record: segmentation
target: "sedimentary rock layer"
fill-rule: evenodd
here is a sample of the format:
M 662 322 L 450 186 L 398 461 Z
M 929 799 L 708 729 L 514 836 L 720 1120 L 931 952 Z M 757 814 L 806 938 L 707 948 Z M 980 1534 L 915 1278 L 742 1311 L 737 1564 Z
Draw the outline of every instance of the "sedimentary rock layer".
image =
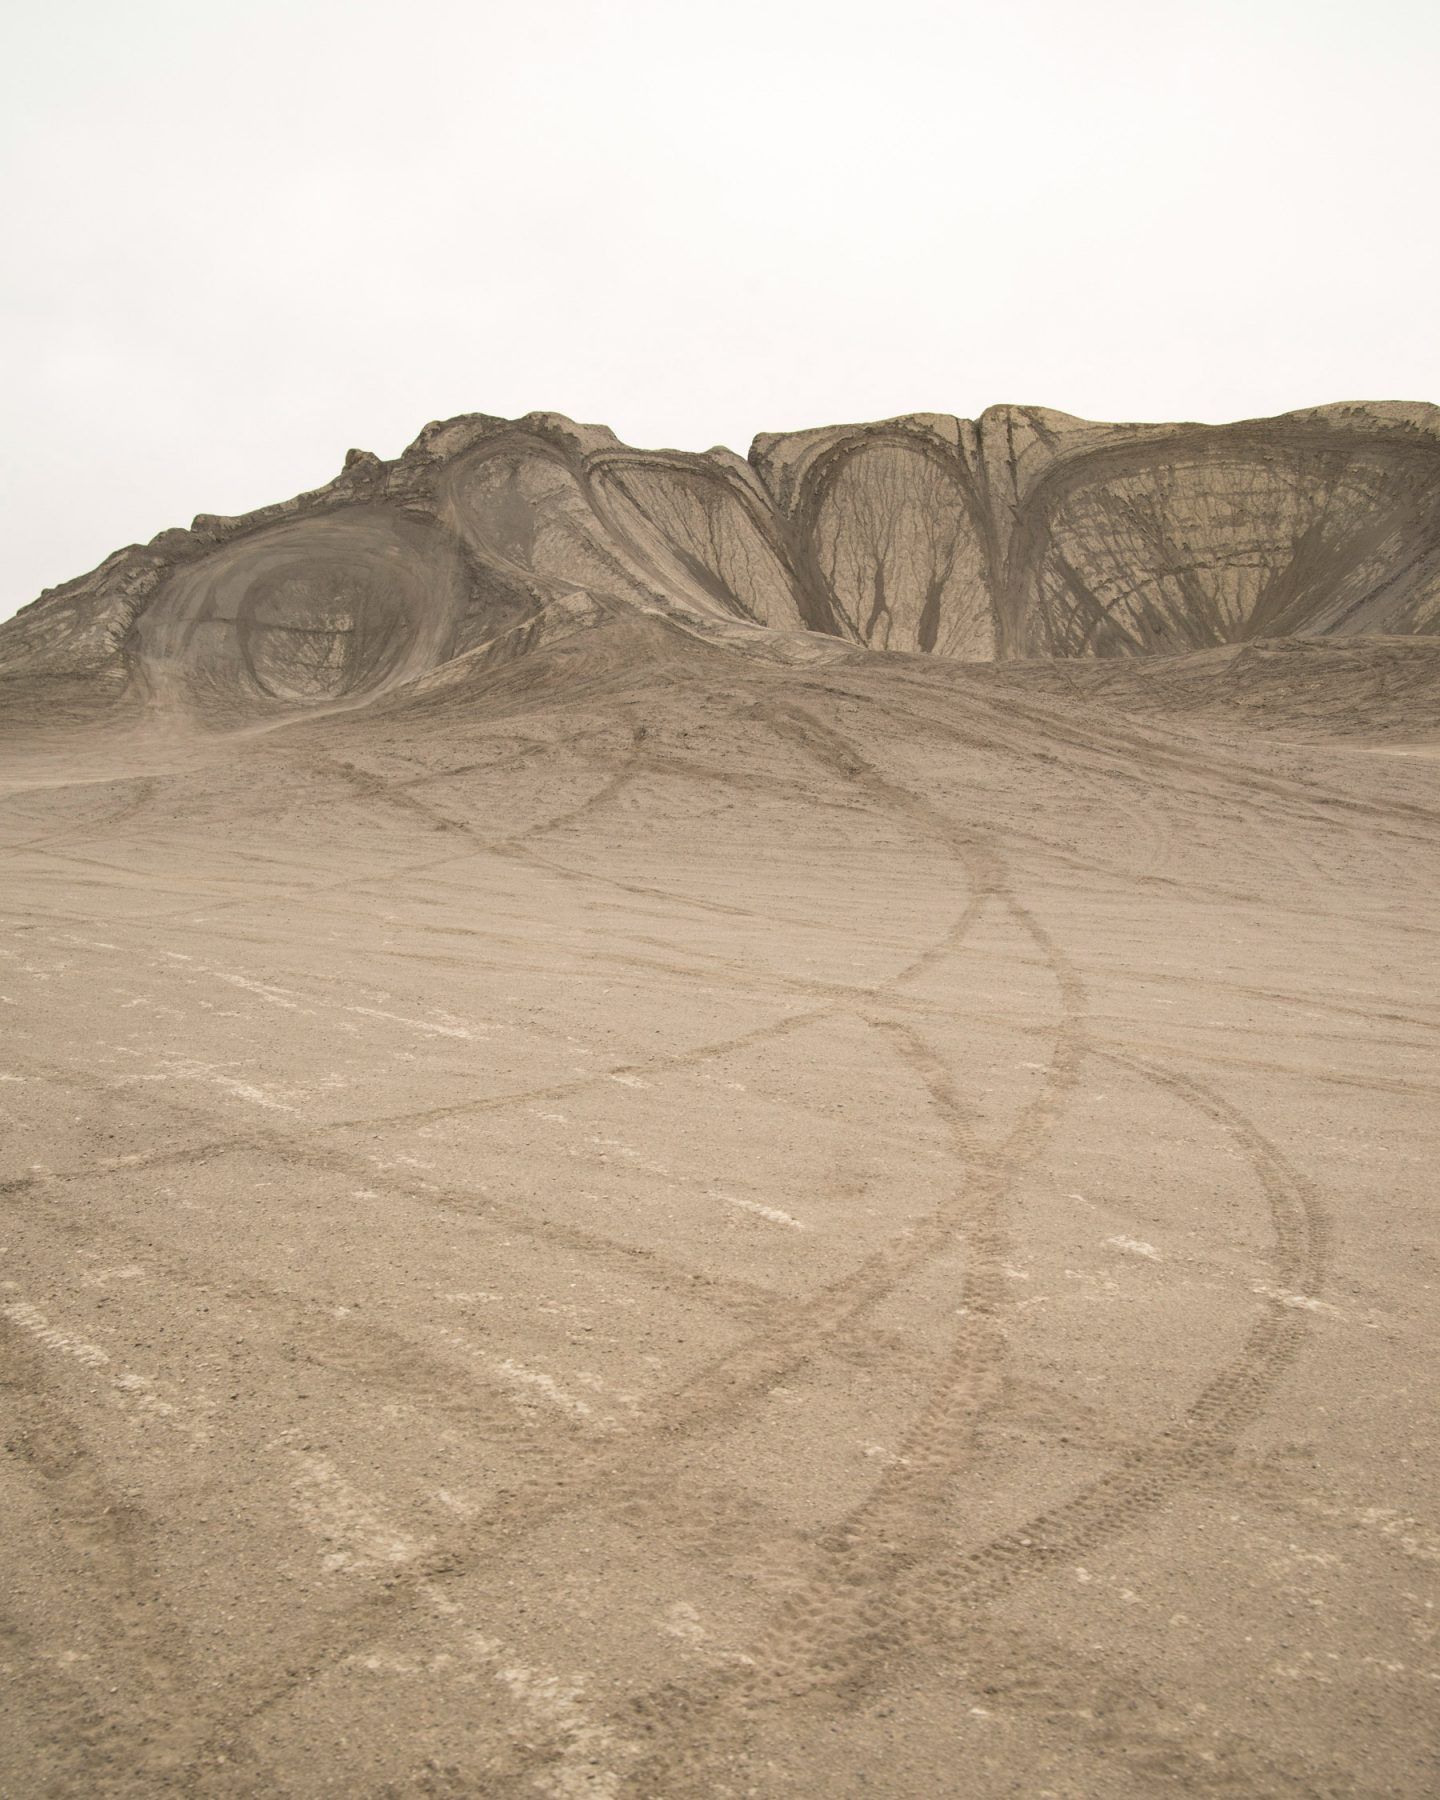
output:
M 756 439 L 748 462 L 721 448 L 702 454 L 627 449 L 607 431 L 541 413 L 513 422 L 476 414 L 432 425 L 392 464 L 356 451 L 330 486 L 238 519 L 202 516 L 44 596 L 0 633 L 0 666 L 103 673 L 155 695 L 244 712 L 353 703 L 460 658 L 503 658 L 618 608 L 662 614 L 690 630 L 803 660 L 851 645 L 979 661 L 1175 652 L 1280 636 L 1440 632 L 1440 409 L 1390 404 L 1334 406 L 1231 426 L 1101 425 L 1034 408 L 995 407 L 975 422 L 931 414 Z

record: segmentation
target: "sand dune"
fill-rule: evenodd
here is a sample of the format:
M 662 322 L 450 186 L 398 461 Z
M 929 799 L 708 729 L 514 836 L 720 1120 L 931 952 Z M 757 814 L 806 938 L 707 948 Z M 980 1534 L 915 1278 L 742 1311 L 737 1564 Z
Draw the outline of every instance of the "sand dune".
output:
M 0 633 L 0 1039 L 5 1673 L 0 1791 L 29 1796 L 1419 1795 L 1433 1790 L 1437 1574 L 1433 1175 L 1440 1118 L 1435 433 L 1426 410 L 1355 406 L 1238 428 L 1099 427 L 1024 408 L 760 440 L 752 459 L 639 452 L 549 417 L 435 426 L 394 466 L 356 457 L 334 487 L 245 521 L 201 520 L 46 597 Z

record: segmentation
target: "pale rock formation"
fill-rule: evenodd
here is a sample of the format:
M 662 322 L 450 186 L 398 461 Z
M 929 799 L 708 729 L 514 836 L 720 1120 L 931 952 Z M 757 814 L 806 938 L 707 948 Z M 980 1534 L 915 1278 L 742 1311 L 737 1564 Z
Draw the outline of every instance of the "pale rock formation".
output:
M 0 670 L 91 676 L 220 717 L 353 703 L 458 660 L 500 661 L 603 616 L 636 609 L 737 647 L 803 661 L 859 646 L 974 661 L 1110 657 L 1201 649 L 1276 637 L 1440 632 L 1440 409 L 1355 403 L 1226 426 L 1095 424 L 1032 407 L 993 407 L 975 422 L 935 414 L 757 438 L 747 461 L 722 448 L 702 454 L 628 449 L 608 431 L 540 413 L 512 422 L 477 414 L 429 425 L 394 463 L 354 450 L 329 486 L 240 518 L 200 517 L 41 597 L 0 631 Z

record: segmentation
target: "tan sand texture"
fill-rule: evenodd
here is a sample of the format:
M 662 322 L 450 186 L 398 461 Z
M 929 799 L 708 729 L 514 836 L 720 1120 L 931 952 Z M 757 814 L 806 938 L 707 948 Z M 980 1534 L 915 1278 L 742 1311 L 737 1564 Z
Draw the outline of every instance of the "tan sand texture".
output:
M 1440 1549 L 1435 1487 L 1440 811 L 1440 481 L 1433 409 L 1350 405 L 1240 427 L 1103 427 L 1025 408 L 760 439 L 751 459 L 639 452 L 550 416 L 436 425 L 395 465 L 356 455 L 333 487 L 243 521 L 201 520 L 46 596 L 0 632 L 0 1373 L 6 1454 L 0 1466 L 0 1794 L 100 1796 L 1419 1796 L 1435 1791 Z

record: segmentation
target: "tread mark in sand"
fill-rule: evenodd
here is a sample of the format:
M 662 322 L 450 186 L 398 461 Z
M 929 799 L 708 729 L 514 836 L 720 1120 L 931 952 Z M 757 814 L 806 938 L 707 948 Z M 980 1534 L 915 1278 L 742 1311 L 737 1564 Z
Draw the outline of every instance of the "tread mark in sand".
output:
M 45 834 L 40 837 L 4 845 L 7 851 L 42 849 L 51 844 L 62 843 L 82 832 L 88 841 L 143 810 L 159 788 L 160 782 L 158 777 L 118 777 L 115 785 L 133 786 L 136 791 L 118 800 L 111 810 L 97 819 L 87 820 L 72 827 Z
M 301 890 L 293 899 L 303 902 L 326 894 L 352 894 L 365 887 L 467 861 L 485 853 L 528 857 L 527 841 L 592 810 L 615 796 L 642 771 L 640 754 L 634 753 L 623 766 L 584 801 L 536 823 L 516 834 L 491 840 L 483 838 L 463 822 L 450 819 L 406 791 L 411 783 L 386 783 L 334 758 L 316 758 L 364 797 L 389 802 L 407 819 L 421 823 L 428 832 L 440 830 L 460 835 L 472 847 L 394 872 L 358 881 L 353 877 L 340 881 L 323 881 Z M 149 915 L 152 922 L 183 918 L 199 909 L 209 917 L 266 901 L 266 893 L 257 892 L 208 903 L 201 899 L 169 912 Z
M 953 1199 L 886 1248 L 806 1302 L 787 1308 L 783 1317 L 711 1363 L 652 1411 L 644 1432 L 631 1431 L 615 1443 L 576 1444 L 558 1471 L 532 1480 L 511 1494 L 503 1506 L 454 1528 L 432 1552 L 392 1577 L 388 1586 L 366 1596 L 342 1619 L 343 1635 L 337 1643 L 334 1623 L 313 1660 L 292 1657 L 302 1672 L 254 1689 L 222 1738 L 212 1739 L 211 1751 L 288 1696 L 304 1679 L 342 1659 L 360 1641 L 392 1627 L 401 1608 L 415 1605 L 427 1587 L 466 1570 L 479 1555 L 496 1564 L 523 1541 L 571 1509 L 603 1501 L 612 1512 L 650 1504 L 668 1494 L 671 1483 L 663 1465 L 665 1447 L 681 1447 L 701 1432 L 731 1422 L 752 1400 L 879 1304 L 905 1275 L 922 1266 L 954 1237 Z M 648 1447 L 648 1460 L 639 1454 L 641 1443 Z
M 913 1027 L 893 1020 L 870 1020 L 918 1075 L 950 1135 L 956 1160 L 968 1169 L 933 1212 L 911 1226 L 905 1237 L 828 1290 L 826 1298 L 846 1290 L 849 1312 L 807 1322 L 824 1337 L 809 1347 L 774 1340 L 740 1347 L 753 1358 L 737 1397 L 733 1371 L 720 1383 L 712 1399 L 745 1399 L 786 1379 L 800 1362 L 884 1300 L 906 1276 L 916 1273 L 959 1238 L 970 1250 L 964 1313 L 920 1410 L 905 1433 L 897 1457 L 868 1494 L 823 1540 L 824 1565 L 786 1600 L 741 1668 L 718 1674 L 698 1690 L 671 1687 L 636 1699 L 620 1722 L 645 1734 L 658 1722 L 670 1738 L 692 1717 L 710 1723 L 713 1707 L 741 1694 L 750 1705 L 798 1691 L 796 1669 L 815 1672 L 811 1685 L 827 1684 L 844 1674 L 833 1653 L 852 1628 L 867 1644 L 875 1641 L 890 1609 L 880 1594 L 918 1561 L 944 1553 L 938 1511 L 964 1460 L 976 1419 L 999 1394 L 1005 1347 L 998 1321 L 1004 1304 L 1007 1245 L 1004 1211 L 1014 1182 L 1040 1148 L 1080 1065 L 1063 1027 L 1049 1078 L 997 1147 L 979 1142 L 944 1062 Z M 671 1396 L 677 1411 L 665 1424 L 662 1447 L 720 1422 L 735 1406 L 703 1408 L 684 1387 Z M 663 1469 L 654 1467 L 643 1480 L 631 1477 L 629 1498 L 637 1502 L 668 1489 Z M 511 1762 L 534 1769 L 544 1762 L 512 1745 Z M 734 1354 L 705 1371 L 709 1388 L 718 1369 L 738 1365 Z M 669 1793 L 676 1772 L 667 1761 L 658 1793 Z M 582 1477 L 594 1492 L 595 1471 Z M 529 1506 L 544 1508 L 542 1495 Z
M 47 1675 L 45 1662 L 28 1648 L 17 1664 L 15 1700 L 42 1683 L 45 1702 L 28 1716 L 49 1722 L 48 1748 L 56 1771 L 65 1770 L 65 1792 L 102 1793 L 116 1791 L 115 1740 L 123 1720 L 127 1764 L 124 1785 L 164 1786 L 199 1741 L 203 1716 L 201 1664 L 174 1614 L 161 1576 L 163 1563 L 149 1548 L 159 1531 L 135 1504 L 106 1488 L 94 1452 L 35 1353 L 15 1325 L 0 1322 L 0 1389 L 8 1416 L 7 1445 L 20 1472 L 43 1487 L 46 1510 L 53 1523 L 49 1553 L 60 1557 L 67 1592 L 84 1591 L 92 1654 L 66 1675 Z M 93 1690 L 99 1678 L 86 1668 L 108 1664 L 125 1672 L 118 1699 L 108 1701 Z M 29 1638 L 25 1625 L 10 1615 L 0 1625 L 3 1637 Z M 155 1719 L 166 1720 L 166 1731 L 154 1730 Z
M 666 1748 L 628 1772 L 626 1786 L 638 1793 L 665 1794 L 701 1778 L 720 1736 L 743 1737 L 746 1717 L 760 1707 L 821 1688 L 857 1688 L 925 1639 L 973 1635 L 974 1614 L 1017 1582 L 1072 1563 L 1089 1548 L 1140 1523 L 1172 1490 L 1222 1462 L 1240 1431 L 1257 1416 L 1309 1329 L 1306 1313 L 1270 1299 L 1248 1332 L 1238 1356 L 1217 1372 L 1180 1416 L 1081 1492 L 981 1545 L 948 1553 L 941 1525 L 897 1545 L 883 1477 L 870 1498 L 880 1498 L 865 1555 L 868 1500 L 823 1545 L 828 1565 L 781 1610 L 749 1665 L 687 1687 L 667 1686 L 633 1702 L 628 1723 L 665 1720 Z M 1205 1084 L 1125 1053 L 1096 1049 L 1095 1054 L 1169 1090 L 1222 1127 L 1243 1150 L 1265 1196 L 1274 1236 L 1272 1272 L 1278 1289 L 1313 1294 L 1323 1284 L 1329 1226 L 1316 1193 L 1244 1113 Z M 922 1450 L 918 1468 L 895 1476 L 897 1486 L 933 1480 Z M 1305 1777 L 1275 1770 L 1299 1793 Z M 710 1742 L 695 1742 L 702 1727 Z
M 1078 1081 L 1083 1051 L 1084 984 L 1042 926 L 1009 891 L 1002 864 L 986 855 L 983 885 L 941 944 L 952 943 L 997 896 L 1049 963 L 1063 1002 L 1049 1077 L 998 1148 L 979 1144 L 944 1064 L 912 1027 L 895 1021 L 870 1021 L 897 1045 L 949 1127 L 957 1157 L 974 1171 L 898 1244 L 876 1254 L 803 1307 L 786 1330 L 754 1339 L 702 1371 L 703 1386 L 691 1382 L 670 1396 L 671 1416 L 661 1415 L 665 1442 L 681 1441 L 735 1413 L 738 1403 L 767 1390 L 962 1235 L 971 1249 L 970 1302 L 930 1393 L 906 1436 L 901 1456 L 860 1506 L 828 1536 L 831 1558 L 818 1580 L 804 1587 L 773 1622 L 755 1676 L 719 1682 L 722 1693 L 739 1682 L 763 1680 L 773 1666 L 818 1661 L 835 1632 L 837 1605 L 874 1636 L 875 1582 L 908 1566 L 916 1552 L 905 1547 L 906 1534 L 931 1542 L 935 1512 L 964 1457 L 974 1420 L 998 1388 L 1004 1348 L 995 1321 L 1003 1303 L 1004 1204 L 1019 1172 L 1038 1150 L 1069 1089 Z M 584 1496 L 592 1498 L 599 1485 L 616 1485 L 631 1504 L 666 1486 L 658 1468 L 640 1480 L 626 1470 L 594 1465 L 575 1474 Z M 556 1496 L 533 1491 L 523 1496 L 510 1521 L 510 1540 L 554 1515 Z M 864 764 L 842 740 L 818 727 L 829 741 L 830 760 L 850 779 Z M 871 784 L 890 803 L 903 796 L 932 828 L 935 811 L 869 770 Z M 892 985 L 933 961 L 940 946 L 931 946 Z M 667 1688 L 659 1709 L 668 1717 L 677 1696 Z M 953 844 L 949 822 L 937 817 Z M 978 845 L 965 846 L 980 862 Z
M 702 1429 L 725 1421 L 749 1400 L 881 1302 L 907 1273 L 922 1266 L 951 1241 L 958 1224 L 953 1196 L 920 1225 L 787 1316 L 782 1327 L 771 1326 L 710 1365 L 671 1397 L 652 1423 L 651 1434 L 660 1442 L 681 1443 Z M 420 1585 L 463 1569 L 484 1549 L 494 1556 L 493 1534 L 504 1529 L 511 1540 L 527 1535 L 573 1505 L 592 1501 L 598 1491 L 610 1486 L 621 1503 L 643 1500 L 661 1483 L 657 1474 L 637 1478 L 634 1433 L 621 1445 L 580 1454 L 557 1480 L 532 1484 L 512 1497 L 507 1507 L 456 1531 L 436 1553 L 381 1595 L 368 1597 L 351 1612 L 346 1644 L 390 1621 L 399 1601 L 412 1602 Z M 922 949 L 903 968 L 870 991 L 871 1001 L 880 1000 L 959 943 L 998 892 L 1054 961 L 1054 949 L 1007 893 L 999 863 L 966 840 L 966 864 L 981 874 L 966 904 L 937 942 Z M 232 1719 L 232 1732 L 283 1700 L 295 1683 L 291 1679 L 251 1693 L 248 1706 Z M 855 1009 L 833 1003 L 743 1035 L 744 1042 Z M 1050 1084 L 1059 1091 L 1074 1082 L 1076 1059 L 1064 1024 Z M 1048 1088 L 1027 1110 L 1012 1135 L 1012 1154 L 1054 1106 Z M 1067 967 L 1057 967 L 1063 999 L 1071 1007 L 1084 993 Z M 330 1646 L 314 1666 L 323 1666 L 342 1653 Z M 894 797 L 888 783 L 876 782 L 887 802 Z

